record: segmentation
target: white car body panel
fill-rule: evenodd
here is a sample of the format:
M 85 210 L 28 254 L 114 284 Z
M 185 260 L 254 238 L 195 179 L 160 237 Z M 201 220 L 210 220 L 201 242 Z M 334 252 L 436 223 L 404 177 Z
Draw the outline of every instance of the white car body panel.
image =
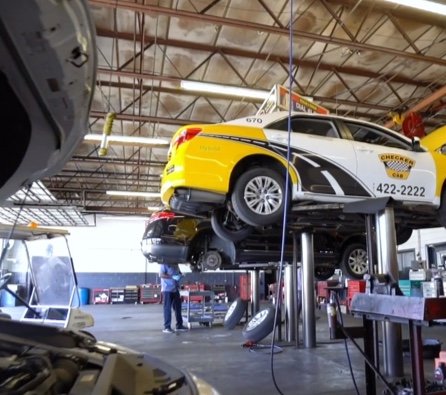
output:
M 269 142 L 281 150 L 287 149 L 288 143 L 291 148 L 290 159 L 299 176 L 301 183 L 293 188 L 292 200 L 310 200 L 324 202 L 337 202 L 342 203 L 369 198 L 389 196 L 406 204 L 426 204 L 438 206 L 440 201 L 435 194 L 436 177 L 435 164 L 430 152 L 419 152 L 340 138 L 313 135 L 266 128 L 263 127 L 288 116 L 287 111 L 257 116 L 247 117 L 228 122 L 230 124 L 253 126 L 262 128 Z M 328 119 L 344 120 L 344 118 L 327 115 Z M 377 128 L 373 124 L 362 122 L 370 127 Z M 303 117 L 311 116 L 311 114 L 297 114 Z M 389 134 L 396 134 L 396 132 L 389 130 Z M 408 139 L 397 134 L 409 143 Z M 308 170 L 302 172 L 302 166 Z

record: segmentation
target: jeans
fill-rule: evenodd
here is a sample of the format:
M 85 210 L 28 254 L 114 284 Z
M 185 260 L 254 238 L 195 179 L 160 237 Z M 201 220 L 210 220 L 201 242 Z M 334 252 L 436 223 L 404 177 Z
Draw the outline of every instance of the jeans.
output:
M 181 311 L 181 303 L 182 305 L 180 294 L 178 290 L 174 292 L 162 292 L 163 298 L 164 327 L 165 328 L 171 328 L 172 314 L 172 308 L 175 313 L 176 324 L 176 328 L 183 327 L 183 321 Z

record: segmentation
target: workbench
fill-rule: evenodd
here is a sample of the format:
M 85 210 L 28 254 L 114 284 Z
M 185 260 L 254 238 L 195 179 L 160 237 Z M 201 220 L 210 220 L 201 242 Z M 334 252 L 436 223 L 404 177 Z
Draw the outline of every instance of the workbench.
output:
M 411 360 L 413 387 L 414 393 L 418 395 L 422 395 L 426 394 L 424 373 L 421 331 L 422 326 L 428 327 L 440 324 L 446 317 L 446 298 L 442 297 L 436 298 L 428 298 L 404 296 L 377 294 L 358 293 L 354 295 L 351 306 L 351 314 L 358 317 L 362 317 L 366 326 L 369 326 L 371 321 L 384 321 L 409 325 L 408 326 L 410 338 L 409 341 L 411 356 Z M 366 344 L 374 342 L 371 336 L 364 339 L 365 347 L 371 349 Z M 446 391 L 435 392 L 436 395 L 446 395 Z

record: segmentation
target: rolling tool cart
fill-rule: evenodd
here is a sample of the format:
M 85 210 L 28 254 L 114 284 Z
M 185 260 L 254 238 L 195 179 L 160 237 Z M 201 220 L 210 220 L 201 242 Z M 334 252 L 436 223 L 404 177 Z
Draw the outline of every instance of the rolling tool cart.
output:
M 213 291 L 205 290 L 199 290 L 195 291 L 187 290 L 181 290 L 180 294 L 182 298 L 182 317 L 190 330 L 192 322 L 197 322 L 201 325 L 206 326 L 212 326 L 214 319 L 214 301 L 215 295 Z

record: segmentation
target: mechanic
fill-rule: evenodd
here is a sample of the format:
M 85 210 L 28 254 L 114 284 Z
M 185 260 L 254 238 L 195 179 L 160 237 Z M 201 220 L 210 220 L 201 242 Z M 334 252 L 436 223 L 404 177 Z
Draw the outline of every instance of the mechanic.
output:
M 171 327 L 172 315 L 172 309 L 174 309 L 176 321 L 176 332 L 187 331 L 187 328 L 183 326 L 183 321 L 181 311 L 181 305 L 182 303 L 179 291 L 180 281 L 183 276 L 179 268 L 178 264 L 160 264 L 160 270 L 159 274 L 161 281 L 161 289 L 163 302 L 164 326 L 163 333 L 174 333 Z

